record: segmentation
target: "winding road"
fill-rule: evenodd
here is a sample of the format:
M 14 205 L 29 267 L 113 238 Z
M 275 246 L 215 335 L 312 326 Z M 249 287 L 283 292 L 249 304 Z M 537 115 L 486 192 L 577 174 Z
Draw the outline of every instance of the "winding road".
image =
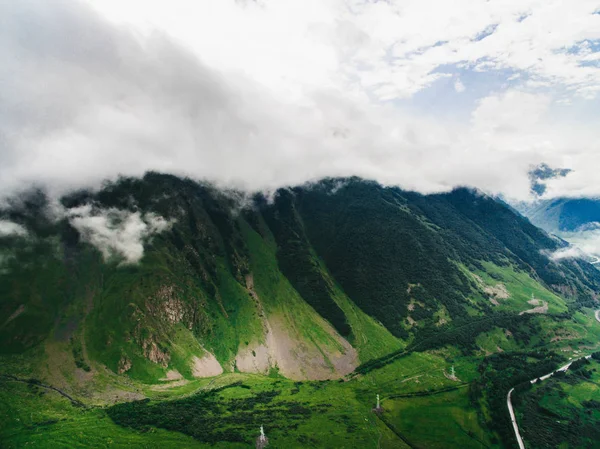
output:
M 511 400 L 511 396 L 515 388 L 512 388 L 507 395 L 507 405 L 511 419 L 516 438 L 520 449 L 525 449 L 525 446 L 521 437 L 515 415 Z M 530 380 L 530 383 L 533 383 L 537 381 L 542 381 L 547 379 L 557 372 L 562 371 L 566 371 L 570 367 L 572 363 L 576 361 L 584 358 L 588 359 L 592 356 L 589 355 L 572 361 L 565 365 L 552 372 L 538 378 Z M 600 322 L 600 309 L 595 312 L 595 317 L 598 322 Z
M 507 404 L 511 419 L 516 438 L 520 449 L 525 449 L 524 443 L 520 434 L 518 426 L 511 401 L 511 396 L 514 389 L 513 387 L 507 394 Z

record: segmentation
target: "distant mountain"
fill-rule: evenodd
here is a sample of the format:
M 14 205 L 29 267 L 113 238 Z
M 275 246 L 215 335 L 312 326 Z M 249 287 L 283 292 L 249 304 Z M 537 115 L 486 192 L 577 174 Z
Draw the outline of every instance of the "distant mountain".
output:
M 595 226 L 595 223 L 600 223 L 600 200 L 589 198 L 559 198 L 550 200 L 541 200 L 531 203 L 522 203 L 513 205 L 518 211 L 530 219 L 533 224 L 549 232 L 575 232 L 589 229 Z
M 517 211 L 528 218 L 535 225 L 551 233 L 572 232 L 584 231 L 596 227 L 595 223 L 600 223 L 600 199 L 592 198 L 557 198 L 549 200 L 539 199 L 546 192 L 546 182 L 551 179 L 567 176 L 572 171 L 568 169 L 562 169 L 552 168 L 545 164 L 541 164 L 530 171 L 529 175 L 531 182 L 531 190 L 534 195 L 538 199 L 532 202 L 519 202 L 510 205 Z

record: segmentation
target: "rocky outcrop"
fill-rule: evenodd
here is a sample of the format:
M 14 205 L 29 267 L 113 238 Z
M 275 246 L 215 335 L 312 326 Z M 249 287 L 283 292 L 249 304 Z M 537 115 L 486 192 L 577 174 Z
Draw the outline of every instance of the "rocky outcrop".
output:
M 266 320 L 268 331 L 265 336 L 265 342 L 260 344 L 251 344 L 239 351 L 236 357 L 236 366 L 239 371 L 266 374 L 273 368 L 277 368 L 282 375 L 293 380 L 323 380 L 340 378 L 352 372 L 358 364 L 358 355 L 354 348 L 331 328 L 331 334 L 338 344 L 338 348 L 334 349 L 308 341 L 304 341 L 288 331 L 281 317 L 272 317 Z
M 145 357 L 149 360 L 162 366 L 166 368 L 170 360 L 170 355 L 167 351 L 162 351 L 154 341 L 150 340 L 144 340 L 142 344 L 143 353 Z
M 130 370 L 132 366 L 132 362 L 126 357 L 124 356 L 123 355 L 119 361 L 117 371 L 118 374 L 122 374 Z
M 192 329 L 194 324 L 194 314 L 191 306 L 180 299 L 178 289 L 173 285 L 165 284 L 160 287 L 151 298 L 146 301 L 145 307 L 151 316 L 169 324 L 183 323 L 188 329 Z

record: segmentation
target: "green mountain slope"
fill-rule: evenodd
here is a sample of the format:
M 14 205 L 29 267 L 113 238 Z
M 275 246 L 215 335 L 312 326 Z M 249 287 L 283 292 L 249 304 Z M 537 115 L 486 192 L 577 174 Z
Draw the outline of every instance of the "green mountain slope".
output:
M 499 351 L 534 351 L 596 344 L 597 334 L 590 311 L 600 290 L 600 272 L 583 261 L 553 262 L 547 255 L 563 245 L 501 203 L 477 192 L 461 188 L 447 194 L 425 196 L 354 178 L 324 180 L 315 184 L 279 190 L 271 200 L 259 194 L 251 198 L 169 175 L 150 173 L 140 179 L 121 179 L 95 192 L 77 191 L 53 203 L 40 191 L 13 200 L 0 214 L 0 219 L 20 225 L 26 232 L 0 236 L 0 374 L 52 385 L 92 406 L 145 398 L 157 401 L 185 396 L 200 388 L 240 381 L 259 396 L 253 404 L 271 404 L 259 393 L 285 385 L 281 407 L 290 407 L 296 389 L 332 420 L 341 419 L 352 428 L 365 419 L 351 413 L 340 418 L 343 394 L 354 408 L 368 411 L 375 392 L 393 391 L 387 399 L 416 391 L 451 387 L 456 380 L 446 372 L 450 363 L 462 364 L 461 381 L 476 382 L 480 358 Z M 205 443 L 247 441 L 256 420 L 243 421 L 245 389 L 239 386 L 216 395 L 234 408 L 221 410 L 212 400 L 177 403 L 177 407 L 202 407 L 208 413 L 232 413 L 236 420 L 225 435 L 208 419 L 211 429 L 204 437 L 155 414 L 162 407 L 147 409 L 157 421 L 132 422 L 121 413 L 134 413 L 126 407 L 111 417 L 136 429 L 151 425 L 188 434 Z M 511 438 L 503 417 L 488 410 L 496 396 L 452 392 L 462 407 L 452 413 L 469 413 L 469 429 L 487 441 Z M 7 416 L 37 403 L 14 390 L 15 398 L 4 410 Z M 392 443 L 399 428 L 392 420 L 374 422 Z M 375 430 L 362 429 L 348 445 L 364 444 Z M 309 425 L 325 433 L 335 425 L 316 420 Z M 286 424 L 279 435 L 300 435 Z M 342 383 L 299 383 L 343 378 Z M 49 416 L 71 416 L 55 409 Z M 407 410 L 400 402 L 390 410 Z M 424 433 L 422 445 L 432 445 Z M 429 407 L 433 398 L 416 407 Z M 319 445 L 334 444 L 324 438 Z

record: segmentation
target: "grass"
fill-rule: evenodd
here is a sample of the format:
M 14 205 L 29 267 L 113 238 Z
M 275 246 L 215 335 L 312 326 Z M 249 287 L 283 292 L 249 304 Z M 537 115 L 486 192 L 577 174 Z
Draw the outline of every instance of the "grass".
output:
M 421 447 L 444 449 L 450 447 L 473 448 L 480 448 L 492 446 L 488 433 L 479 423 L 477 412 L 470 403 L 468 397 L 468 388 L 458 390 L 432 396 L 385 401 L 384 408 L 390 416 L 390 420 L 399 431 L 408 436 L 409 440 Z
M 449 347 L 442 350 L 433 351 L 424 353 L 412 353 L 396 360 L 380 369 L 371 371 L 364 375 L 356 378 L 357 388 L 364 396 L 364 401 L 373 400 L 374 394 L 379 393 L 384 398 L 394 395 L 436 390 L 455 386 L 461 383 L 470 382 L 478 375 L 476 369 L 479 362 L 476 357 L 463 357 L 455 348 Z M 454 366 L 456 375 L 460 382 L 453 381 L 447 378 L 444 373 L 449 374 L 452 366 Z
M 251 398 L 261 393 L 276 390 L 281 392 L 269 407 L 275 409 L 288 402 L 298 403 L 314 411 L 305 419 L 298 421 L 296 428 L 285 428 L 288 420 L 270 413 L 264 424 L 272 447 L 301 448 L 309 447 L 364 448 L 400 448 L 405 447 L 400 439 L 380 420 L 371 412 L 377 392 L 411 392 L 455 384 L 443 376 L 442 370 L 445 365 L 445 357 L 452 356 L 452 351 L 442 354 L 414 354 L 407 359 L 349 382 L 328 381 L 294 382 L 284 378 L 272 378 L 260 375 L 235 373 L 225 374 L 213 379 L 197 379 L 175 388 L 159 391 L 135 382 L 151 400 L 152 404 L 176 403 L 184 398 L 192 398 L 200 392 L 242 381 L 244 387 L 227 388 L 219 392 L 216 401 L 225 406 L 233 401 Z M 151 426 L 145 431 L 118 426 L 108 417 L 105 408 L 79 409 L 55 393 L 40 391 L 25 384 L 1 382 L 0 387 L 0 419 L 4 423 L 0 430 L 1 447 L 21 447 L 28 443 L 37 447 L 209 447 L 183 434 Z M 474 360 L 455 360 L 457 374 L 463 380 L 469 380 Z M 409 429 L 408 434 L 418 447 L 428 447 L 427 437 Z M 255 422 L 242 432 L 247 442 L 257 435 L 259 423 Z M 452 419 L 465 428 L 471 428 L 466 416 L 455 411 Z M 426 371 L 418 383 L 402 381 L 404 377 L 409 377 L 419 370 Z M 463 436 L 451 434 L 445 437 L 449 444 L 462 444 Z M 421 399 L 393 400 L 394 404 L 419 404 Z M 388 412 L 394 426 L 399 426 L 393 408 Z M 445 396 L 436 395 L 429 398 L 429 406 Z M 230 443 L 210 447 L 249 447 Z M 425 409 L 415 408 L 415 414 L 423 414 Z M 384 400 L 385 410 L 392 402 Z M 437 373 L 427 373 L 438 368 Z
M 25 384 L 2 383 L 0 391 L 0 417 L 3 423 L 0 432 L 1 447 L 23 447 L 26 443 L 39 447 L 249 447 L 232 443 L 209 446 L 182 434 L 154 427 L 144 431 L 118 426 L 107 416 L 105 408 L 84 410 L 71 406 L 68 401 Z M 230 374 L 222 376 L 221 382 L 225 384 L 242 379 L 245 386 L 226 389 L 218 393 L 217 403 L 225 404 L 253 397 L 260 393 L 275 390 L 282 391 L 271 407 L 291 401 L 307 405 L 312 409 L 323 408 L 324 412 L 314 412 L 308 419 L 299 421 L 297 428 L 278 430 L 282 425 L 269 410 L 270 419 L 264 421 L 265 428 L 273 443 L 271 447 L 285 447 L 300 448 L 312 445 L 320 447 L 376 447 L 381 434 L 392 441 L 395 437 L 386 428 L 379 429 L 376 419 L 368 407 L 354 399 L 350 389 L 345 385 L 334 382 L 316 382 L 296 383 L 283 379 L 274 380 L 267 377 L 255 375 Z M 258 433 L 258 423 L 246 430 L 245 438 L 251 441 Z M 179 397 L 170 401 L 175 404 L 183 399 Z M 179 388 L 177 395 L 184 393 L 184 388 Z M 287 417 L 283 416 L 285 423 L 289 421 Z
M 499 352 L 499 350 L 506 351 L 517 350 L 520 348 L 516 341 L 507 334 L 503 329 L 497 328 L 493 330 L 479 335 L 476 340 L 477 345 L 486 353 L 492 353 Z
M 191 366 L 193 357 L 195 356 L 201 358 L 205 353 L 205 351 L 193 334 L 180 323 L 175 326 L 175 333 L 171 340 L 170 355 L 171 353 L 170 367 L 175 368 L 186 380 L 193 380 L 194 378 Z
M 233 362 L 240 346 L 245 346 L 248 342 L 259 341 L 263 338 L 261 321 L 258 309 L 246 290 L 233 277 L 222 262 L 218 267 L 219 295 L 224 310 L 214 310 L 211 316 L 212 322 L 211 332 L 206 337 L 207 349 L 211 349 L 225 370 Z
M 507 311 L 520 312 L 531 309 L 535 307 L 527 303 L 533 294 L 536 299 L 539 299 L 548 303 L 548 313 L 552 314 L 566 312 L 567 308 L 565 301 L 557 295 L 550 291 L 524 271 L 517 270 L 512 266 L 499 266 L 490 262 L 483 261 L 482 264 L 486 271 L 477 271 L 476 273 L 484 282 L 487 286 L 495 286 L 499 283 L 503 283 L 510 296 L 508 299 L 498 299 L 499 305 L 495 307 L 500 311 Z
M 351 381 L 294 382 L 287 379 L 250 374 L 230 373 L 211 379 L 196 379 L 172 389 L 157 391 L 136 382 L 153 404 L 176 404 L 184 398 L 193 398 L 200 392 L 242 382 L 244 387 L 227 388 L 218 392 L 215 401 L 227 409 L 223 416 L 235 416 L 235 412 L 228 404 L 250 399 L 264 392 L 279 391 L 279 395 L 265 408 L 258 405 L 256 419 L 260 419 L 260 409 L 270 414 L 263 424 L 273 447 L 300 448 L 310 447 L 363 448 L 400 448 L 407 447 L 384 421 L 410 441 L 415 447 L 494 447 L 492 433 L 480 424 L 477 411 L 469 402 L 468 389 L 464 384 L 478 377 L 476 368 L 481 358 L 474 356 L 462 356 L 456 348 L 449 347 L 425 353 L 413 353 L 381 369 L 372 371 Z M 238 429 L 244 439 L 244 445 L 230 442 L 210 446 L 183 434 L 155 426 L 133 429 L 117 425 L 108 417 L 106 408 L 79 409 L 54 393 L 23 384 L 1 382 L 0 390 L 0 442 L 3 447 L 23 447 L 27 443 L 36 447 L 247 447 L 258 432 L 259 422 L 255 420 Z M 307 418 L 292 422 L 271 412 L 292 402 L 314 411 Z M 574 386 L 571 394 L 578 403 L 597 396 L 598 391 L 585 386 Z M 457 390 L 425 396 L 394 398 L 390 396 L 437 390 L 460 385 Z M 378 419 L 371 411 L 378 393 L 382 395 L 383 420 Z M 461 383 L 454 382 L 443 376 L 453 365 Z M 33 354 L 32 359 L 41 355 Z
M 0 387 L 0 438 L 0 445 L 4 448 L 19 448 L 27 446 L 43 448 L 112 447 L 143 447 L 150 448 L 173 447 L 205 448 L 210 446 L 201 444 L 189 436 L 154 428 L 149 432 L 143 433 L 118 426 L 108 417 L 103 409 L 84 410 L 74 407 L 66 400 L 53 393 L 47 393 L 38 389 L 33 389 L 25 384 L 1 382 Z

